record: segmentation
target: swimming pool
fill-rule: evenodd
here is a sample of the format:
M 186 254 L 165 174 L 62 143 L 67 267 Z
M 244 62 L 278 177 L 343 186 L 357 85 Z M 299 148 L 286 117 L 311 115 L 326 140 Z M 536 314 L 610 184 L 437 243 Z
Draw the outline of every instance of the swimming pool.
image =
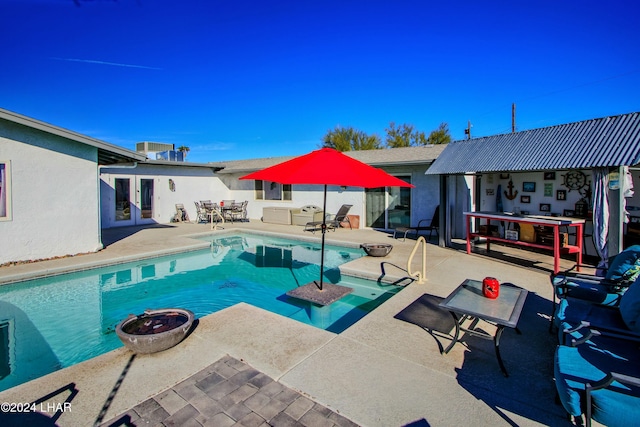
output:
M 328 307 L 322 309 L 285 295 L 287 291 L 319 278 L 320 244 L 254 234 L 218 234 L 200 238 L 211 244 L 207 249 L 181 253 L 0 286 L 0 391 L 62 368 L 67 367 L 122 346 L 115 333 L 115 326 L 130 314 L 140 314 L 147 308 L 181 307 L 193 311 L 198 318 L 241 302 L 244 302 L 329 331 L 340 333 L 401 289 L 397 286 L 341 275 L 338 266 L 363 256 L 362 249 L 326 245 L 324 280 L 352 287 L 354 292 Z

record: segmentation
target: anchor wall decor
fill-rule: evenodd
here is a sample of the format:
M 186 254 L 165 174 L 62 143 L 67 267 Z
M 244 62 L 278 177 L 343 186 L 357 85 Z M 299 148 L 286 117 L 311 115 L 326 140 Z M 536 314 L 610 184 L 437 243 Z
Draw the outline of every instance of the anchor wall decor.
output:
M 516 198 L 518 194 L 518 192 L 519 191 L 515 190 L 515 194 L 513 191 L 514 187 L 512 180 L 511 179 L 508 183 L 507 187 L 509 191 L 510 192 L 504 191 L 504 193 L 505 197 L 509 200 L 512 200 Z

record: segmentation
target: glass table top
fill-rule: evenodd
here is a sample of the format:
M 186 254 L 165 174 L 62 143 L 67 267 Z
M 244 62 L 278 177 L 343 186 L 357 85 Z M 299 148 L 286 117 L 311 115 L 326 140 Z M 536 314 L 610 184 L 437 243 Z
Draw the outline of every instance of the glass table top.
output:
M 528 291 L 511 284 L 503 283 L 500 287 L 499 297 L 496 299 L 490 299 L 484 296 L 482 292 L 482 281 L 467 279 L 454 290 L 445 300 L 440 303 L 441 307 L 454 312 L 494 322 L 497 324 L 515 328 L 516 326 L 526 299 Z

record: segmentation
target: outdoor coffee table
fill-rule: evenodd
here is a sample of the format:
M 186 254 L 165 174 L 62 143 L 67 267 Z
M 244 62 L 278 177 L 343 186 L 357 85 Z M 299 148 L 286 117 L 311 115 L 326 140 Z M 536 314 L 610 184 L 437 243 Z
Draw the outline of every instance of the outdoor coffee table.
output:
M 505 327 L 514 328 L 519 333 L 517 326 L 527 295 L 528 291 L 510 284 L 501 284 L 499 296 L 496 300 L 487 298 L 482 294 L 482 281 L 467 279 L 456 288 L 446 299 L 439 304 L 443 308 L 449 310 L 455 321 L 455 333 L 452 341 L 444 352 L 448 353 L 459 340 L 461 330 L 474 336 L 494 341 L 495 350 L 498 362 L 505 377 L 509 377 L 500 354 L 500 338 Z M 478 320 L 484 321 L 497 327 L 494 336 L 482 330 L 475 329 Z M 467 320 L 471 320 L 470 328 L 463 328 L 462 324 Z

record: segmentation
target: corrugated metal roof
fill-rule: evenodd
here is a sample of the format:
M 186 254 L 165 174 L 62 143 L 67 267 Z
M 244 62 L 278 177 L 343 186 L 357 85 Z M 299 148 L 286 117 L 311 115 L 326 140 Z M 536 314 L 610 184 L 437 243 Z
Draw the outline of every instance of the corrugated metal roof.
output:
M 367 150 L 344 152 L 344 154 L 370 165 L 378 167 L 382 166 L 401 165 L 429 165 L 442 153 L 446 145 L 428 145 L 430 146 L 409 147 L 393 148 L 389 149 Z M 276 157 L 221 162 L 215 164 L 223 166 L 225 168 L 217 173 L 246 173 L 256 171 L 294 158 L 296 156 L 287 156 L 285 157 Z
M 612 166 L 631 166 L 640 163 L 640 112 L 601 118 L 506 134 L 451 142 L 425 174 L 457 174 L 479 172 L 497 172 L 578 169 Z

